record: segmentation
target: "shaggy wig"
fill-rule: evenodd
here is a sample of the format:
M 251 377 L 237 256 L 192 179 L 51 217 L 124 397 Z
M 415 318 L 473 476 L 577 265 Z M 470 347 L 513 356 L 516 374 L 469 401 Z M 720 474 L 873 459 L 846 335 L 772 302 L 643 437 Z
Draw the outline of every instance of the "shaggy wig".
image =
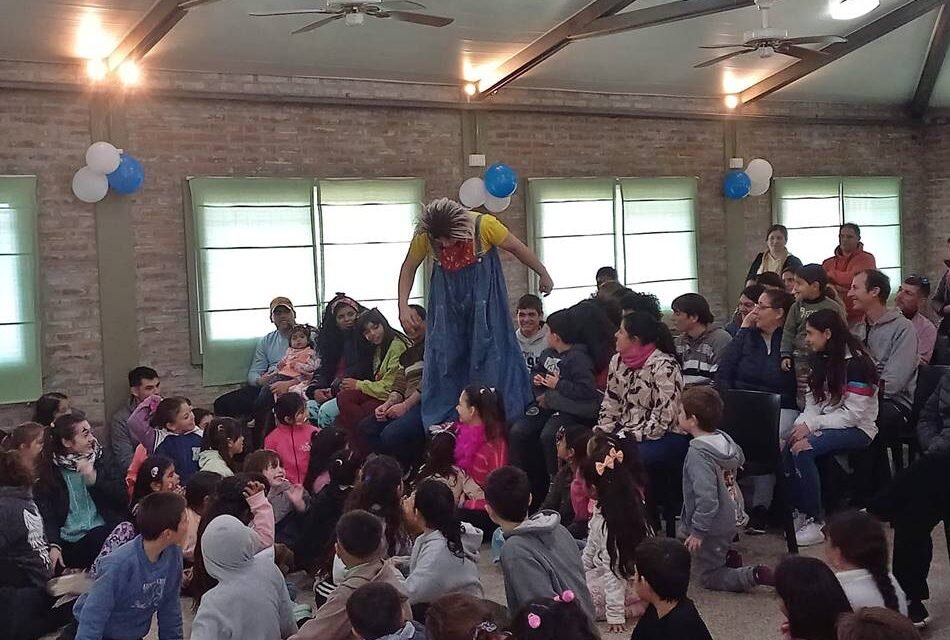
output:
M 474 224 L 467 210 L 460 204 L 447 198 L 442 198 L 433 201 L 425 207 L 418 221 L 417 232 L 426 234 L 432 239 L 468 240 L 474 237 Z

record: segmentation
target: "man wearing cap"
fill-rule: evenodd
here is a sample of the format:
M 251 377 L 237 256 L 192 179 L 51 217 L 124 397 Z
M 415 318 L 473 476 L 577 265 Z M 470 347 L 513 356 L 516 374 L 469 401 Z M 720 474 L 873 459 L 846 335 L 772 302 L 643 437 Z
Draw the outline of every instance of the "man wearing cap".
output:
M 247 419 L 253 416 L 257 422 L 264 418 L 272 408 L 274 394 L 278 395 L 286 392 L 295 381 L 276 381 L 275 368 L 288 349 L 290 332 L 295 324 L 296 316 L 292 302 L 286 297 L 279 296 L 273 299 L 269 304 L 271 322 L 275 325 L 276 329 L 259 339 L 247 375 L 247 386 L 225 394 L 216 399 L 214 403 L 215 415 Z M 267 385 L 273 393 L 269 394 L 260 394 L 261 389 Z

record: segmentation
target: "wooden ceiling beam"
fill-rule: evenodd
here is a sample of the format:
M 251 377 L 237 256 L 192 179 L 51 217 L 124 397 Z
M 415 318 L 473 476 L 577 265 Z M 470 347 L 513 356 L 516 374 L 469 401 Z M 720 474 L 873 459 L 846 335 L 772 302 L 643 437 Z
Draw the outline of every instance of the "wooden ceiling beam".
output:
M 127 60 L 137 61 L 142 59 L 188 12 L 180 6 L 180 0 L 157 0 L 141 19 L 137 22 L 108 57 L 107 64 L 110 72 L 115 71 Z
M 946 3 L 938 9 L 938 16 L 931 37 L 925 62 L 910 106 L 911 114 L 916 118 L 922 118 L 928 109 L 935 86 L 938 79 L 950 46 L 950 9 Z
M 659 25 L 755 6 L 755 0 L 678 0 L 656 6 L 601 18 L 595 20 L 586 28 L 571 35 L 571 40 L 602 36 Z
M 767 96 L 803 78 L 848 54 L 853 52 L 945 4 L 948 0 L 912 0 L 905 4 L 846 35 L 847 41 L 842 43 L 833 43 L 820 50 L 827 55 L 810 57 L 794 63 L 756 83 L 739 94 L 741 104 L 751 103 Z
M 471 99 L 475 101 L 482 100 L 492 93 L 512 82 L 569 44 L 571 35 L 582 30 L 595 20 L 615 14 L 637 0 L 594 0 L 572 16 L 556 26 L 496 68 L 490 77 L 482 78 L 477 85 L 477 91 Z

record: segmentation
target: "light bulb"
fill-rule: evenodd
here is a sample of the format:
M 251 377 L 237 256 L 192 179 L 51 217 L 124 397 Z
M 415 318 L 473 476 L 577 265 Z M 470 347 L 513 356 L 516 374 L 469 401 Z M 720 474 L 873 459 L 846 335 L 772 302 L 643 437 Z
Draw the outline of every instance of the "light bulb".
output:
M 468 96 L 474 96 L 478 90 L 475 83 L 469 82 L 464 85 L 464 93 Z
M 90 79 L 94 81 L 101 81 L 108 75 L 108 68 L 105 62 L 100 59 L 92 59 L 87 62 L 86 67 L 87 74 Z
M 725 106 L 729 109 L 734 109 L 740 104 L 740 100 L 738 96 L 734 94 L 729 94 L 724 97 L 724 102 Z
M 831 0 L 829 7 L 829 12 L 832 18 L 836 20 L 852 20 L 868 14 L 880 5 L 880 0 Z
M 133 86 L 139 83 L 141 76 L 141 72 L 139 66 L 133 61 L 130 60 L 122 63 L 118 70 L 119 77 L 122 83 L 127 86 Z

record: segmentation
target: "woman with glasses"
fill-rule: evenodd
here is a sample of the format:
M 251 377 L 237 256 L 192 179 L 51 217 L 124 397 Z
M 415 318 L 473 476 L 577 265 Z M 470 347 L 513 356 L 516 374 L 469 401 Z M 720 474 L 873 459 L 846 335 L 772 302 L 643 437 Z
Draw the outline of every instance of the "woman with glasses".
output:
M 751 310 L 743 319 L 719 366 L 716 383 L 720 393 L 732 389 L 755 391 L 779 394 L 782 399 L 779 441 L 785 442 L 798 415 L 796 400 L 796 383 L 793 371 L 783 371 L 781 364 L 781 345 L 786 317 L 795 299 L 783 290 L 770 289 L 762 292 Z M 775 482 L 774 476 L 765 475 L 748 478 L 743 484 L 751 495 L 750 520 L 746 531 L 751 534 L 765 533 L 768 520 L 768 510 L 772 500 Z

